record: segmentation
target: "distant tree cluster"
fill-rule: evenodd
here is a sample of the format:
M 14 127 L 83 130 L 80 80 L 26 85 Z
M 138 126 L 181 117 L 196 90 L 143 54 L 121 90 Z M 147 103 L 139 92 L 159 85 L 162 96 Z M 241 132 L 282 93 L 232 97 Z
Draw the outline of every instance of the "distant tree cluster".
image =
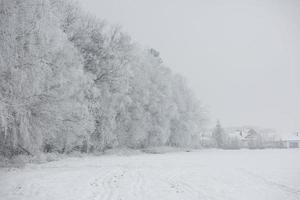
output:
M 212 132 L 212 137 L 215 141 L 217 149 L 218 148 L 224 148 L 226 144 L 226 135 L 224 130 L 221 125 L 220 121 L 217 121 L 217 123 L 215 127 Z
M 110 26 L 100 20 L 86 14 L 73 1 L 59 0 L 0 0 L 0 153 L 10 157 L 25 151 L 29 154 L 34 154 L 41 151 L 66 153 L 76 150 L 85 152 L 92 151 L 98 151 L 121 146 L 133 148 L 141 148 L 149 146 L 169 145 L 176 146 L 188 146 L 193 143 L 193 139 L 201 130 L 205 118 L 204 111 L 197 99 L 193 95 L 182 77 L 174 74 L 163 63 L 158 51 L 151 49 L 143 49 L 117 27 Z

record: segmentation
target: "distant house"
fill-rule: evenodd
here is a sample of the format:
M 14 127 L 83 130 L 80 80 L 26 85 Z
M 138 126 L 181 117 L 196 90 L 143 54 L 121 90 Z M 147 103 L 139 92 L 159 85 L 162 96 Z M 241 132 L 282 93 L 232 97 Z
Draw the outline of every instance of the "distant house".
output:
M 246 143 L 248 148 L 262 148 L 263 144 L 262 143 L 262 138 L 260 134 L 256 131 L 254 129 L 250 129 L 247 131 L 247 135 L 243 138 L 245 144 Z
M 281 141 L 282 147 L 287 148 L 300 148 L 300 134 L 298 133 L 294 134 L 296 135 L 288 136 L 281 138 Z
M 262 146 L 262 140 L 261 136 L 258 132 L 251 128 L 252 129 L 248 129 L 236 130 L 235 131 L 228 134 L 228 139 L 232 141 L 238 141 L 238 146 L 242 148 L 261 148 Z
M 246 135 L 245 139 L 250 140 L 254 140 L 260 137 L 258 133 L 253 129 L 250 129 L 247 131 L 247 135 Z

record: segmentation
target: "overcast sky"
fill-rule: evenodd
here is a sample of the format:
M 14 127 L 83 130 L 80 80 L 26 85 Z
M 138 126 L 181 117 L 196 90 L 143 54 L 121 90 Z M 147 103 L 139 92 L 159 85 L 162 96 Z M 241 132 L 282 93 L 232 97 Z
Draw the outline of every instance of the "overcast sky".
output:
M 176 72 L 185 76 L 190 85 L 201 101 L 209 107 L 212 122 L 219 118 L 224 126 L 254 125 L 269 128 L 274 128 L 282 132 L 288 132 L 300 130 L 300 0 L 229 0 L 225 1 L 209 0 L 79 0 L 86 10 L 111 23 L 121 25 L 124 31 L 130 34 L 134 40 L 145 46 L 157 49 L 165 63 Z

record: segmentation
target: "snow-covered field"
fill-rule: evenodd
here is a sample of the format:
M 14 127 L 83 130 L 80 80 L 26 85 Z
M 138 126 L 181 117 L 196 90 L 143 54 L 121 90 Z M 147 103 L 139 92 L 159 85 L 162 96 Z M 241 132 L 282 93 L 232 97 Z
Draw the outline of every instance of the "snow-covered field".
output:
M 70 158 L 55 162 L 37 165 L 28 165 L 23 169 L 0 169 L 0 200 L 6 200 L 14 199 L 27 200 L 107 200 L 111 199 L 120 200 L 141 200 L 145 199 L 154 200 L 174 200 L 178 199 L 217 200 L 300 200 L 300 149 L 289 150 L 285 149 L 281 150 L 239 150 L 235 151 L 211 150 L 162 154 L 143 154 L 128 156 L 119 156 L 111 155 L 96 157 Z

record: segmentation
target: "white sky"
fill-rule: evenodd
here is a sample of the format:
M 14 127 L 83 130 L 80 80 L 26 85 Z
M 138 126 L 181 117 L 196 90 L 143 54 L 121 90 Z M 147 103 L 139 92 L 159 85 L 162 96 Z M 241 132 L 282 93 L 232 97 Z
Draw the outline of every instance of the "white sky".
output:
M 300 0 L 229 0 L 225 1 L 219 0 L 79 0 L 86 10 L 111 23 L 122 25 L 124 31 L 130 34 L 134 40 L 146 46 L 153 47 L 159 51 L 163 60 L 170 68 L 186 77 L 190 85 L 201 101 L 209 106 L 212 122 L 219 118 L 224 126 L 253 125 L 270 128 L 274 128 L 282 132 L 287 132 L 300 130 Z

